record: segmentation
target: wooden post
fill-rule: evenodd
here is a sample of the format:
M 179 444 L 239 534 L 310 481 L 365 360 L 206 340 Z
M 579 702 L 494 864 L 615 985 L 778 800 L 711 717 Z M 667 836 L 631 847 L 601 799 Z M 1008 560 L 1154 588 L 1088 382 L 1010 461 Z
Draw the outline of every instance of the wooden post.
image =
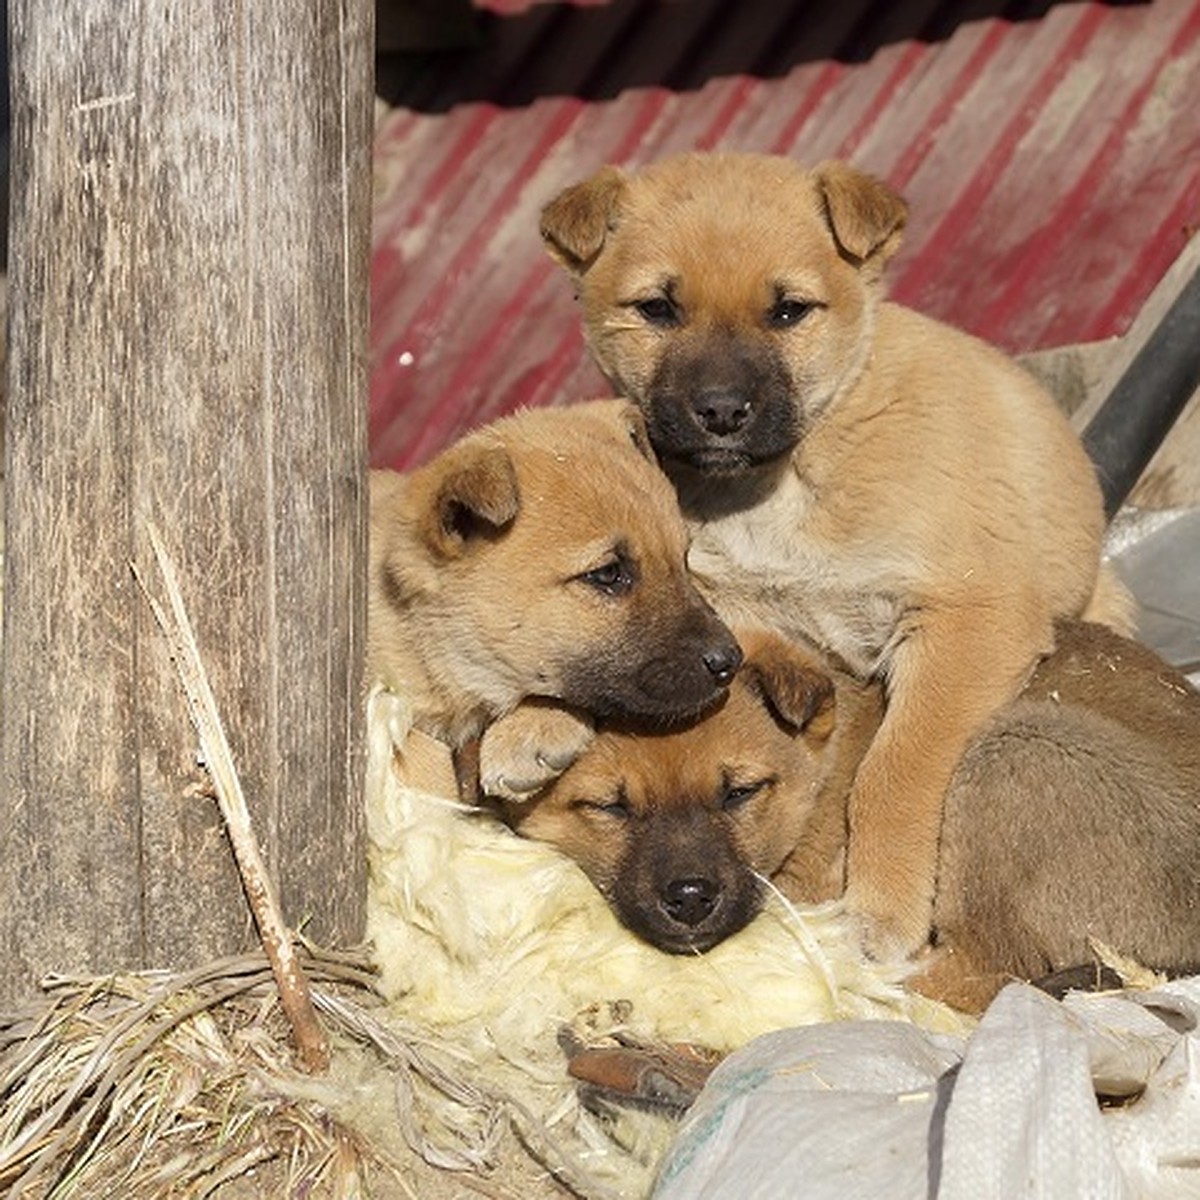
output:
M 372 5 L 369 0 L 259 0 L 254 5 L 126 5 L 114 0 L 10 0 L 13 102 L 9 368 L 0 820 L 0 1001 L 27 995 L 44 972 L 187 965 L 246 946 L 253 932 L 175 672 L 129 563 L 153 563 L 143 520 L 152 519 L 180 573 L 181 587 L 287 921 L 326 943 L 360 937 L 365 879 L 361 810 L 361 664 L 364 623 L 366 333 L 372 109 Z

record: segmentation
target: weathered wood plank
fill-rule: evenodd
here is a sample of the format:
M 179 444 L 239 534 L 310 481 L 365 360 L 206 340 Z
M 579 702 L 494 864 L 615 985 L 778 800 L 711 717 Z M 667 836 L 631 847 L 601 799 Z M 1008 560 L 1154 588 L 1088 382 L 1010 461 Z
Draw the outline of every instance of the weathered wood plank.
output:
M 249 8 L 146 6 L 134 17 L 114 0 L 15 1 L 10 379 L 6 476 L 7 518 L 0 932 L 9 955 L 0 995 L 17 995 L 41 972 L 188 963 L 244 945 L 249 921 L 213 803 L 196 792 L 204 777 L 176 677 L 155 623 L 130 578 L 129 561 L 151 562 L 141 518 L 153 518 L 175 563 L 266 855 L 276 874 L 287 919 L 326 941 L 358 936 L 364 888 L 360 801 L 367 280 L 372 109 L 370 5 L 362 0 L 266 0 Z

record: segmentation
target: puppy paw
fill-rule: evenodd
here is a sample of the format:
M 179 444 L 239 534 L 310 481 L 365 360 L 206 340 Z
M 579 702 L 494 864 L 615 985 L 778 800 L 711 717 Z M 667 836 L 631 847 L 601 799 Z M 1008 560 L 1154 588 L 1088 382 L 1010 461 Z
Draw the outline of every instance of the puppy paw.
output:
M 543 701 L 527 700 L 491 725 L 484 733 L 480 753 L 480 780 L 483 794 L 515 802 L 527 801 L 560 775 L 588 748 L 594 736 L 593 725 L 585 718 L 564 708 Z
M 871 902 L 851 885 L 846 892 L 847 909 L 856 923 L 860 944 L 865 955 L 872 960 L 881 963 L 902 962 L 927 946 L 931 929 L 931 906 L 917 902 L 901 905 L 880 904 L 877 897 L 873 897 Z

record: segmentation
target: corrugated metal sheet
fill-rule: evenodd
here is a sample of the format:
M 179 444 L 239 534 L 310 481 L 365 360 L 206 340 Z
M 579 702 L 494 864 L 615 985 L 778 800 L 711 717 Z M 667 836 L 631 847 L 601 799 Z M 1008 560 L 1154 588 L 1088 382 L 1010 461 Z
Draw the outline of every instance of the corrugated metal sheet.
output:
M 1121 334 L 1200 221 L 1200 0 L 1115 4 L 942 2 L 806 4 L 775 0 L 615 0 L 607 5 L 490 1 L 476 51 L 382 63 L 380 88 L 395 106 L 379 127 L 373 268 L 371 440 L 373 462 L 402 467 L 426 458 L 464 429 L 516 407 L 570 401 L 606 390 L 583 349 L 568 283 L 545 257 L 537 235 L 537 211 L 558 189 L 608 162 L 635 164 L 683 148 L 731 148 L 782 153 L 806 162 L 841 156 L 894 182 L 913 206 L 906 244 L 890 270 L 892 295 L 1017 352 Z

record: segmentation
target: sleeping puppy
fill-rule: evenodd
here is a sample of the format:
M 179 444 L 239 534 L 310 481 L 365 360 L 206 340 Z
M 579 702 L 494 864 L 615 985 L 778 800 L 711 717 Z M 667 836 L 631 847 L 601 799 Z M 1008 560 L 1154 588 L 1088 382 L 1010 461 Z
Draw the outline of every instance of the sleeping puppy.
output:
M 1151 651 L 1096 624 L 1069 622 L 1060 627 L 1058 649 L 1041 664 L 1021 696 L 995 714 L 970 743 L 948 787 L 934 903 L 935 941 L 913 986 L 959 1008 L 979 1012 L 1008 978 L 1035 979 L 1095 960 L 1099 947 L 1171 974 L 1193 972 L 1200 962 L 1200 694 Z M 531 804 L 502 806 L 519 833 L 551 842 L 578 861 L 627 926 L 664 951 L 704 951 L 744 926 L 760 909 L 766 877 L 789 899 L 807 903 L 839 894 L 850 782 L 882 716 L 882 689 L 823 666 L 821 658 L 768 633 L 742 634 L 747 663 L 722 704 L 687 729 L 644 736 L 604 729 L 587 752 Z
M 367 675 L 406 697 L 413 707 L 415 728 L 459 748 L 528 697 L 546 697 L 595 715 L 631 714 L 659 720 L 693 713 L 720 696 L 735 674 L 741 655 L 735 640 L 695 589 L 685 569 L 686 534 L 671 487 L 653 463 L 639 411 L 625 401 L 605 400 L 563 409 L 522 412 L 471 434 L 410 475 L 372 471 Z M 572 754 L 591 736 L 588 724 L 560 706 L 541 708 L 532 700 L 530 709 L 548 723 L 541 736 L 579 736 Z
M 1100 564 L 1102 502 L 1091 464 L 1053 399 L 1005 356 L 970 336 L 882 299 L 882 270 L 901 242 L 907 206 L 887 185 L 836 161 L 808 170 L 781 157 L 688 153 L 628 174 L 611 167 L 560 194 L 542 211 L 541 230 L 547 249 L 575 281 L 590 349 L 619 392 L 635 399 L 645 414 L 651 442 L 677 490 L 694 538 L 688 561 L 703 591 L 730 623 L 757 623 L 814 643 L 887 689 L 887 714 L 858 774 L 850 800 L 848 901 L 861 920 L 865 945 L 877 958 L 907 953 L 925 943 L 930 927 L 938 833 L 945 790 L 968 741 L 1021 688 L 1039 657 L 1051 649 L 1054 619 L 1081 615 L 1128 631 L 1129 597 Z
M 937 948 L 916 987 L 960 1007 L 980 1010 L 1007 978 L 1036 979 L 1102 960 L 1106 949 L 1171 975 L 1200 971 L 1200 693 L 1150 649 L 1099 626 L 1073 622 L 1059 626 L 1057 651 L 1040 664 L 1020 698 L 1000 712 L 969 746 L 949 788 L 942 834 L 934 918 Z
M 521 835 L 551 843 L 579 863 L 625 925 L 659 948 L 676 953 L 705 951 L 742 927 L 760 911 L 767 878 L 789 878 L 788 890 L 812 899 L 840 895 L 846 798 L 856 765 L 881 715 L 879 692 L 841 674 L 836 723 L 834 680 L 819 657 L 767 631 L 740 631 L 745 662 L 728 692 L 700 721 L 667 732 L 605 724 L 588 751 L 531 801 L 498 804 L 502 817 Z

